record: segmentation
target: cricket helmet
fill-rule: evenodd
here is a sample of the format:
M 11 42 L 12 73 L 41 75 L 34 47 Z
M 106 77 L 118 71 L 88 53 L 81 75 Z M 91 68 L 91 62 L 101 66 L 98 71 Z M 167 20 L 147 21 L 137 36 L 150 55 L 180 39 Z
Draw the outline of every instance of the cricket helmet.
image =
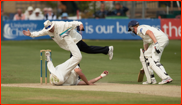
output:
M 132 31 L 131 27 L 132 27 L 139 24 L 139 22 L 135 20 L 133 20 L 129 22 L 128 25 L 128 31 Z

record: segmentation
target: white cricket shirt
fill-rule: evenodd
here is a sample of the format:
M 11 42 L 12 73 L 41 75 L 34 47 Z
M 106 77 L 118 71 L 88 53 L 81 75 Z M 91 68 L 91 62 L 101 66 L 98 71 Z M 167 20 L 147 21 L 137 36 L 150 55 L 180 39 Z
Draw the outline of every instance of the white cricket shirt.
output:
M 169 40 L 167 35 L 159 29 L 148 25 L 139 25 L 137 29 L 137 35 L 140 36 L 143 40 L 143 44 L 153 43 L 153 40 L 147 35 L 146 34 L 147 29 L 148 30 L 152 31 L 158 43 L 159 42 L 164 42 L 168 40 Z

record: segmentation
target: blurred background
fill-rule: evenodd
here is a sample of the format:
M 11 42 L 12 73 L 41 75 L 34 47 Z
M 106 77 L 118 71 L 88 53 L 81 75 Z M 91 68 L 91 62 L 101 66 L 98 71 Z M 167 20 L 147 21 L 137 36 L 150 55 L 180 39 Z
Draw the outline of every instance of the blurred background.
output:
M 157 18 L 161 15 L 161 18 L 177 18 L 176 16 L 180 15 L 181 7 L 181 2 L 179 1 L 2 1 L 1 4 L 1 13 L 3 10 L 3 15 L 7 15 L 11 21 L 12 20 L 13 20 L 14 15 L 17 13 L 17 9 L 21 9 L 23 14 L 24 13 L 26 12 L 29 6 L 33 6 L 32 10 L 35 10 L 36 8 L 40 8 L 40 10 L 43 14 L 45 8 L 52 8 L 53 12 L 57 17 L 57 19 L 65 12 L 69 14 L 69 17 L 76 16 L 77 12 L 78 9 L 80 18 L 94 18 L 99 14 L 94 14 L 98 11 L 103 8 L 105 8 L 103 9 L 109 13 L 105 13 L 105 18 L 109 18 L 107 17 L 116 15 L 111 13 L 112 12 L 116 9 L 116 5 L 118 2 L 123 10 L 123 6 L 124 7 L 128 9 L 122 16 L 126 16 L 126 18 Z M 105 6 L 100 5 L 102 4 L 103 2 Z M 102 17 L 98 17 L 99 18 L 104 18 Z M 119 18 L 123 18 L 121 17 L 116 17 Z
M 37 31 L 43 29 L 43 22 L 48 19 L 49 20 L 60 20 L 64 21 L 77 20 L 82 21 L 86 31 L 82 33 L 84 39 L 141 39 L 137 37 L 128 36 L 127 27 L 128 22 L 132 19 L 138 20 L 140 24 L 146 24 L 151 25 L 155 27 L 160 28 L 167 34 L 168 34 L 170 39 L 181 39 L 180 35 L 181 25 L 178 23 L 181 23 L 181 1 L 1 1 L 1 31 L 2 29 L 1 36 L 1 40 L 26 40 L 33 39 L 22 35 L 22 30 L 29 28 L 31 32 L 32 31 Z M 36 39 L 51 39 L 47 36 L 45 37 L 34 38 Z
M 87 44 L 91 46 L 114 46 L 114 55 L 111 62 L 108 55 L 100 54 L 90 54 L 82 53 L 83 58 L 80 64 L 81 68 L 88 79 L 89 80 L 96 77 L 105 70 L 109 70 L 109 75 L 98 82 L 110 83 L 133 84 L 141 84 L 141 82 L 137 82 L 138 74 L 142 66 L 139 57 L 140 54 L 139 49 L 143 47 L 143 40 L 138 36 L 132 36 L 128 31 L 128 23 L 132 20 L 136 20 L 141 24 L 145 24 L 160 28 L 163 32 L 167 34 L 170 40 L 162 56 L 161 62 L 164 66 L 169 75 L 173 78 L 173 82 L 165 85 L 172 85 L 181 86 L 181 1 L 1 1 L 1 74 L 1 84 L 14 83 L 40 83 L 40 50 L 45 49 L 51 49 L 53 62 L 55 66 L 66 61 L 70 57 L 70 53 L 62 49 L 53 41 L 49 35 L 33 38 L 23 35 L 22 31 L 28 29 L 32 32 L 42 30 L 44 27 L 43 23 L 47 20 L 54 21 L 68 21 L 77 20 L 83 23 L 85 31 L 81 32 L 82 37 Z M 127 94 L 114 92 L 123 96 L 121 96 L 106 92 L 97 94 L 99 95 L 95 97 L 95 93 L 90 93 L 78 91 L 76 94 L 72 90 L 68 91 L 40 89 L 32 92 L 33 88 L 29 89 L 25 88 L 2 87 L 2 103 L 24 104 L 37 103 L 43 104 L 64 103 L 84 103 L 101 104 L 105 103 L 136 104 L 156 104 L 170 104 L 181 103 L 181 97 L 176 97 L 150 96 L 139 93 L 127 95 Z M 44 79 L 45 69 L 44 62 L 43 64 L 43 83 L 45 83 Z M 156 74 L 156 79 L 159 83 L 161 80 Z M 160 93 L 160 89 L 155 91 Z M 71 96 L 73 100 L 69 100 Z M 118 102 L 114 100 L 118 98 Z

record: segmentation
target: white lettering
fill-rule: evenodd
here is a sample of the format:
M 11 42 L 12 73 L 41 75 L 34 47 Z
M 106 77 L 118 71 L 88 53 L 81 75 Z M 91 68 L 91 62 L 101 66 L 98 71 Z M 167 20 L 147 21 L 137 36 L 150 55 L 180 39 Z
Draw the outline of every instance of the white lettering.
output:
M 181 26 L 179 26 L 178 31 L 180 38 L 181 36 Z
M 162 28 L 164 28 L 164 33 L 168 34 L 167 33 L 167 29 L 168 27 L 165 23 Z M 170 37 L 171 37 L 171 36 L 170 35 Z
M 120 27 L 119 22 L 117 22 L 116 25 L 117 29 L 117 33 L 121 33 L 119 34 L 123 33 L 123 26 L 121 25 Z M 120 29 L 121 27 L 121 31 Z
M 114 26 L 112 26 L 114 25 L 110 26 L 110 33 L 113 33 L 113 30 Z
M 127 30 L 126 26 L 119 25 L 119 22 L 116 22 L 116 28 L 117 26 L 116 31 L 116 32 L 120 34 L 125 33 L 129 33 Z
M 172 29 L 175 29 L 175 36 L 177 36 L 177 27 L 173 26 L 171 26 L 171 22 L 169 22 L 169 35 L 172 36 Z
M 92 29 L 93 26 L 92 25 L 88 25 L 87 21 L 85 24 L 86 26 L 85 25 L 86 33 L 92 34 L 90 33 L 93 33 L 93 27 Z
M 108 34 L 113 32 L 114 25 L 113 27 L 113 25 L 109 26 L 104 26 L 98 25 L 96 28 L 96 32 L 100 34 L 103 33 Z
M 99 24 L 96 28 L 96 32 L 100 34 L 102 33 L 102 26 L 100 25 Z M 100 32 L 99 30 L 100 27 Z

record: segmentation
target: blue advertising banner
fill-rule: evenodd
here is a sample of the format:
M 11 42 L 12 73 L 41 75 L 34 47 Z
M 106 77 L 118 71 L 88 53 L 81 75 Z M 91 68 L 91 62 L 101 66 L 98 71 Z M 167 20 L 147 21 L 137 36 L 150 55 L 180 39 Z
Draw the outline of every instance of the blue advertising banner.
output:
M 25 40 L 40 39 L 52 39 L 47 35 L 48 36 L 44 36 L 32 38 L 28 36 L 25 36 L 22 31 L 25 30 L 29 29 L 30 31 L 30 32 L 42 30 L 44 26 L 44 24 L 43 26 L 44 20 L 40 21 L 41 20 L 33 21 L 13 21 L 9 20 L 11 21 L 4 21 L 4 30 L 3 37 L 4 35 L 4 40 Z
M 120 39 L 125 40 L 142 39 L 138 36 L 132 36 L 131 33 L 128 32 L 128 23 L 133 19 L 83 19 L 81 20 L 85 28 L 85 32 L 83 32 L 83 39 Z M 136 20 L 141 24 L 151 25 L 152 26 L 160 28 L 160 20 L 158 19 L 134 19 Z
M 128 23 L 133 19 L 82 19 L 78 21 L 81 21 L 83 24 L 85 29 L 86 30 L 82 32 L 82 35 L 83 39 L 100 39 L 110 40 L 108 39 L 117 40 L 135 40 L 142 39 L 138 36 L 133 36 L 127 31 L 128 29 Z M 3 35 L 5 40 L 23 40 L 42 39 L 52 39 L 47 35 L 48 36 L 44 36 L 33 38 L 23 35 L 22 31 L 25 30 L 29 29 L 30 31 L 30 32 L 42 30 L 44 26 L 43 24 L 45 20 L 39 20 L 35 21 L 4 21 L 4 33 Z M 144 24 L 149 25 L 159 28 L 160 28 L 160 20 L 158 19 L 134 19 L 137 20 L 140 24 Z M 65 20 L 68 21 L 72 21 L 70 20 Z M 59 21 L 61 20 L 57 20 L 55 21 Z

